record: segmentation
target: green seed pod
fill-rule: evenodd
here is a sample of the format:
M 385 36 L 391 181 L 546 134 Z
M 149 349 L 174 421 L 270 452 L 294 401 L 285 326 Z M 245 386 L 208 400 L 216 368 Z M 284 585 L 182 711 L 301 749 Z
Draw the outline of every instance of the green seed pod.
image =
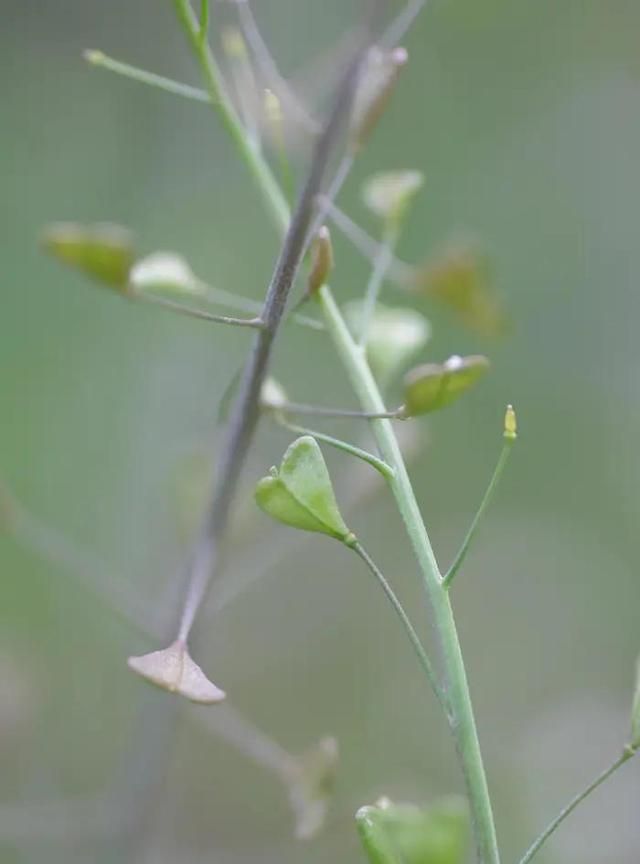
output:
M 43 242 L 44 247 L 59 260 L 98 281 L 122 293 L 126 293 L 128 288 L 129 275 L 134 259 L 132 236 L 128 229 L 114 224 L 102 223 L 87 225 L 72 223 L 54 223 L 44 231 Z
M 386 108 L 395 87 L 400 71 L 409 58 L 407 52 L 402 46 L 386 52 L 375 46 L 370 49 L 365 62 L 356 91 L 351 121 L 350 142 L 352 151 L 357 152 L 365 145 Z
M 292 443 L 285 453 L 279 470 L 272 467 L 272 473 L 258 482 L 255 492 L 256 502 L 261 509 L 276 520 L 301 530 L 323 533 L 345 542 L 353 536 L 344 522 L 336 501 L 330 477 L 319 446 L 312 436 L 302 436 Z
M 457 797 L 443 800 L 426 809 L 410 805 L 398 805 L 382 798 L 377 805 L 363 807 L 356 813 L 356 822 L 361 841 L 367 854 L 370 864 L 461 864 L 465 859 L 468 841 L 468 816 L 465 802 Z
M 329 229 L 323 225 L 318 231 L 311 247 L 311 266 L 307 282 L 306 294 L 309 296 L 315 295 L 322 286 L 327 282 L 334 265 L 333 251 Z
M 451 244 L 432 260 L 417 269 L 413 282 L 413 290 L 448 307 L 458 318 L 463 325 L 476 332 L 489 337 L 501 335 L 506 324 L 504 311 L 492 283 L 490 264 L 486 256 L 474 241 L 462 240 Z
M 431 327 L 429 321 L 417 311 L 411 308 L 389 307 L 378 303 L 369 326 L 367 344 L 367 358 L 377 380 L 385 384 L 404 368 L 411 358 L 427 344 L 431 334 Z M 353 301 L 346 306 L 344 311 L 350 328 L 355 336 L 359 336 L 363 305 L 362 301 Z
M 401 222 L 413 198 L 423 185 L 424 181 L 424 176 L 421 172 L 412 170 L 376 173 L 365 182 L 362 192 L 364 203 L 374 214 L 388 223 L 397 224 Z
M 442 364 L 424 364 L 410 371 L 405 378 L 404 387 L 404 416 L 415 416 L 437 410 L 449 404 L 473 386 L 486 372 L 490 365 L 488 359 L 481 355 L 472 355 L 465 357 L 454 355 Z

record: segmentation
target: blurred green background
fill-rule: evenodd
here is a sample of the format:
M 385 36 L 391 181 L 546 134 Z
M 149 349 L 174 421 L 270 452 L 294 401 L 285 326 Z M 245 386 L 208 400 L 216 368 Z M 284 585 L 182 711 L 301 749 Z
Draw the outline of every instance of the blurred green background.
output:
M 351 816 L 381 794 L 421 802 L 462 788 L 451 741 L 404 638 L 366 572 L 337 545 L 269 524 L 250 503 L 250 485 L 281 453 L 290 438 L 264 423 L 247 469 L 226 585 L 238 594 L 219 614 L 203 614 L 198 627 L 199 659 L 244 715 L 291 753 L 303 751 L 327 733 L 337 736 L 342 757 L 326 829 L 307 844 L 294 839 L 285 789 L 274 774 L 255 762 L 225 738 L 247 735 L 233 715 L 222 715 L 226 736 L 205 731 L 201 712 L 182 708 L 175 739 L 162 730 L 172 720 L 169 696 L 149 691 L 125 669 L 125 656 L 148 649 L 140 632 L 113 614 L 90 586 L 119 583 L 150 622 L 171 608 L 185 545 L 175 517 L 174 480 L 192 454 L 216 452 L 218 400 L 248 349 L 247 335 L 127 303 L 57 265 L 38 250 L 41 227 L 51 220 L 111 220 L 133 228 L 141 251 L 176 249 L 212 284 L 256 298 L 263 296 L 278 244 L 256 192 L 212 111 L 86 66 L 80 52 L 89 47 L 195 84 L 199 78 L 167 0 L 1 0 L 0 239 L 3 300 L 0 322 L 0 471 L 19 499 L 37 518 L 66 537 L 83 580 L 7 534 L 0 540 L 0 861 L 7 862 L 357 862 L 362 860 Z M 371 230 L 358 190 L 373 169 L 420 168 L 427 178 L 400 250 L 405 259 L 418 262 L 460 231 L 472 231 L 491 254 L 495 278 L 514 325 L 502 342 L 483 342 L 425 304 L 436 333 L 424 356 L 486 351 L 494 372 L 476 392 L 419 428 L 423 446 L 412 460 L 413 477 L 441 562 L 450 560 L 479 500 L 499 449 L 504 404 L 514 401 L 522 430 L 517 449 L 454 594 L 504 855 L 511 862 L 568 797 L 615 755 L 626 734 L 634 660 L 640 647 L 638 557 L 640 399 L 637 354 L 640 171 L 640 5 L 636 0 L 433 0 L 406 41 L 411 59 L 389 110 L 341 196 L 341 205 Z M 540 862 L 631 864 L 640 860 L 640 766 L 632 763 L 563 827 Z M 343 457 L 327 454 L 349 517 L 423 628 L 428 627 L 415 566 L 390 498 Z M 324 56 L 358 16 L 358 2 L 263 0 L 254 4 L 266 37 L 288 76 Z M 325 336 L 291 329 L 278 346 L 275 371 L 295 399 L 351 406 L 354 400 Z M 340 299 L 359 296 L 368 268 L 338 236 L 334 285 Z M 121 809 L 143 826 L 132 835 L 121 825 Z M 387 302 L 408 302 L 391 287 Z

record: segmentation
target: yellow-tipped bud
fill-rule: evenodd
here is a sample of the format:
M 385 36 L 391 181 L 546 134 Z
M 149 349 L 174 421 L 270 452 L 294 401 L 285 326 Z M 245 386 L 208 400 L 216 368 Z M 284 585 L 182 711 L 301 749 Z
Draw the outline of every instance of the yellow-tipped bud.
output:
M 515 440 L 517 437 L 517 419 L 515 411 L 512 405 L 509 404 L 506 409 L 504 421 L 504 437 L 509 440 Z

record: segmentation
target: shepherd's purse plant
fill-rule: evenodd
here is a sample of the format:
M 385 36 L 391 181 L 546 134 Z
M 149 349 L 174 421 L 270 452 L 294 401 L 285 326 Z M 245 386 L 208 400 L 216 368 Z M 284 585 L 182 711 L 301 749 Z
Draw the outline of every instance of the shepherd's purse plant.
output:
M 463 325 L 491 334 L 501 329 L 502 311 L 473 247 L 450 248 L 439 260 L 414 267 L 397 258 L 396 247 L 423 179 L 420 172 L 405 170 L 375 174 L 365 185 L 364 201 L 380 223 L 379 238 L 368 235 L 338 206 L 338 195 L 359 153 L 368 144 L 409 58 L 399 43 L 425 2 L 414 0 L 384 29 L 385 4 L 372 3 L 371 14 L 354 35 L 351 51 L 323 122 L 319 122 L 284 80 L 259 31 L 247 0 L 231 3 L 237 26 L 217 29 L 220 5 L 210 1 L 170 0 L 200 73 L 203 90 L 174 81 L 90 50 L 84 54 L 89 64 L 211 106 L 253 180 L 267 212 L 282 240 L 262 304 L 208 286 L 179 254 L 160 252 L 137 259 L 130 231 L 112 224 L 54 224 L 46 230 L 44 245 L 58 258 L 129 300 L 153 303 L 177 313 L 254 331 L 244 370 L 233 388 L 210 499 L 186 564 L 187 576 L 176 628 L 161 645 L 128 661 L 131 670 L 154 684 L 217 712 L 225 710 L 225 691 L 211 680 L 192 638 L 212 582 L 220 578 L 225 542 L 239 479 L 261 418 L 287 430 L 292 437 L 280 463 L 256 482 L 255 502 L 270 518 L 294 529 L 320 534 L 343 545 L 356 568 L 364 568 L 382 589 L 452 733 L 466 790 L 466 802 L 447 797 L 428 806 L 397 804 L 385 799 L 359 810 L 356 820 L 365 853 L 373 864 L 460 864 L 465 860 L 468 811 L 477 863 L 500 864 L 500 855 L 492 805 L 450 593 L 517 438 L 516 413 L 509 404 L 501 424 L 502 447 L 486 492 L 453 564 L 444 571 L 434 553 L 397 435 L 398 424 L 423 422 L 420 417 L 443 409 L 480 383 L 490 367 L 484 355 L 453 355 L 439 362 L 426 360 L 408 369 L 430 338 L 430 323 L 410 306 L 385 306 L 379 301 L 385 284 L 448 307 Z M 432 651 L 364 543 L 344 519 L 321 448 L 334 447 L 347 459 L 358 459 L 379 477 L 398 510 L 431 613 Z M 311 328 L 331 345 L 352 387 L 355 403 L 344 408 L 293 401 L 270 373 L 271 353 L 285 326 Z M 236 716 L 231 719 L 249 749 L 275 768 L 288 787 L 300 837 L 320 828 L 337 753 L 335 742 L 327 739 L 304 761 L 270 750 L 257 731 Z M 371 274 L 359 302 L 340 303 L 340 261 L 334 263 L 329 226 L 343 233 L 371 263 Z M 523 854 L 519 864 L 527 864 L 575 807 L 640 749 L 640 686 L 636 688 L 629 739 L 617 759 L 561 812 Z M 290 207 L 292 183 L 288 134 L 293 127 L 311 143 L 306 174 Z M 350 417 L 363 433 L 356 445 L 306 425 L 311 418 Z M 51 538 L 38 532 L 16 503 L 7 503 L 7 522 L 29 542 L 51 552 Z M 386 396 L 402 374 L 402 404 L 389 406 Z M 151 626 L 141 625 L 147 636 L 161 636 Z

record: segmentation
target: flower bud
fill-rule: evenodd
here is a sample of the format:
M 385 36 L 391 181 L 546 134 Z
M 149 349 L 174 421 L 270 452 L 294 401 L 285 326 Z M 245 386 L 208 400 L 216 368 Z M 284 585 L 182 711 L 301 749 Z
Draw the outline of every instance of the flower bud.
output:
M 517 437 L 517 420 L 515 411 L 512 405 L 508 405 L 505 413 L 504 426 L 504 438 L 511 440 L 515 440 Z

